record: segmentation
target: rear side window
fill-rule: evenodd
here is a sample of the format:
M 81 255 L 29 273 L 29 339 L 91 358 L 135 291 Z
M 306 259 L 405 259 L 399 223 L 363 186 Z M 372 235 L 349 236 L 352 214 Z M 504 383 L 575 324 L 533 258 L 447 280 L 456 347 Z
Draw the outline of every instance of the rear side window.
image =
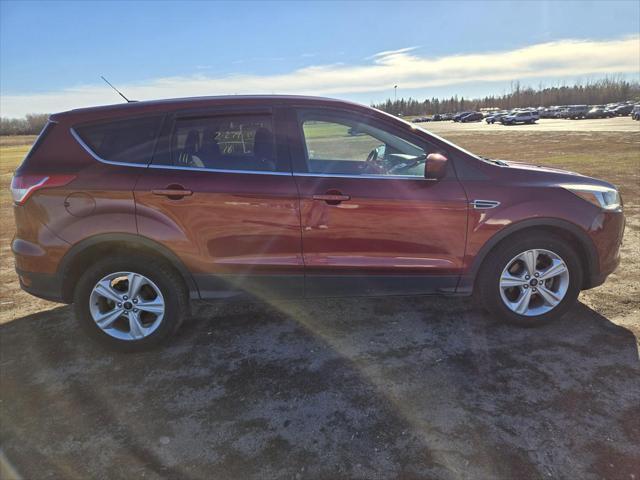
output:
M 172 133 L 163 142 L 154 158 L 154 164 L 182 167 L 246 171 L 276 171 L 277 167 L 274 135 L 271 115 L 258 114 L 217 115 L 209 117 L 187 118 L 176 119 Z
M 25 161 L 29 159 L 36 151 L 42 144 L 47 136 L 52 130 L 55 124 L 54 122 L 48 121 L 43 128 L 43 129 L 32 146 L 25 158 Z
M 146 164 L 150 162 L 158 134 L 162 124 L 163 116 L 155 116 L 133 119 L 127 119 L 77 126 L 75 130 L 79 137 L 94 154 L 104 160 L 116 162 Z

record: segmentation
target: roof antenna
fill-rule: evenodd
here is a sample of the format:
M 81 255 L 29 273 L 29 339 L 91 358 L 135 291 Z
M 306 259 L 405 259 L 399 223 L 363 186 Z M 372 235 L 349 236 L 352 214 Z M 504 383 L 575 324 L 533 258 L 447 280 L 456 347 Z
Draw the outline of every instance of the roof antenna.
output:
M 136 102 L 136 100 L 130 100 L 109 82 L 105 77 L 101 75 L 100 77 L 116 92 L 128 103 Z

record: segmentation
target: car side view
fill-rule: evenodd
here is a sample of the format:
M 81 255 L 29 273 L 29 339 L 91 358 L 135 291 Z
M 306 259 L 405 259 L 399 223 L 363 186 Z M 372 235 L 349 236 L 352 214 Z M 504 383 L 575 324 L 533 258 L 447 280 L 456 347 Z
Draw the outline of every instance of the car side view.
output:
M 500 122 L 505 125 L 527 124 L 531 124 L 537 122 L 538 118 L 534 113 L 530 112 L 517 112 L 510 115 L 505 115 L 500 118 Z
M 406 294 L 475 295 L 490 313 L 516 325 L 536 326 L 563 315 L 575 302 L 580 291 L 600 285 L 617 266 L 625 222 L 619 193 L 611 184 L 571 172 L 476 156 L 408 122 L 368 107 L 332 99 L 291 96 L 232 96 L 141 102 L 74 110 L 53 115 L 17 171 L 11 184 L 17 230 L 12 245 L 21 288 L 36 296 L 73 305 L 77 318 L 91 336 L 116 349 L 137 350 L 156 345 L 171 335 L 190 314 L 190 300 L 223 299 L 244 292 L 263 298 Z

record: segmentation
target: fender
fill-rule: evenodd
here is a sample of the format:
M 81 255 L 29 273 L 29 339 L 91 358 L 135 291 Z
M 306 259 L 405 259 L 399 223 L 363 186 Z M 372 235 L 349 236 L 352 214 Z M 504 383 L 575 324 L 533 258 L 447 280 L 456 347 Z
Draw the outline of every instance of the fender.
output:
M 456 292 L 460 294 L 471 294 L 476 277 L 484 260 L 491 250 L 501 241 L 511 235 L 532 227 L 551 227 L 561 229 L 571 234 L 578 240 L 586 255 L 587 267 L 584 282 L 591 282 L 591 278 L 598 272 L 598 255 L 594 244 L 586 232 L 580 227 L 568 221 L 556 218 L 549 218 L 541 217 L 519 221 L 506 226 L 489 239 L 482 247 L 476 256 L 470 268 L 461 278 Z
M 171 251 L 157 242 L 146 237 L 134 234 L 124 233 L 107 233 L 94 235 L 75 244 L 66 253 L 60 262 L 58 269 L 58 274 L 60 278 L 64 279 L 69 267 L 77 256 L 88 249 L 97 245 L 109 243 L 124 243 L 133 244 L 151 250 L 168 261 L 172 266 L 176 268 L 181 275 L 190 293 L 190 298 L 195 299 L 200 298 L 199 291 L 195 282 L 191 274 L 180 259 Z

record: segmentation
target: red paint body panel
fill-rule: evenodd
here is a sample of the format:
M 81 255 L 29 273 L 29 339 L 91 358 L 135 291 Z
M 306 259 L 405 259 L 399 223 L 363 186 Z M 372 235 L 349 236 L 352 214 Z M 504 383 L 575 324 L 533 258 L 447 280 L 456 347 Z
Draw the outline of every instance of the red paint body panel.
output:
M 501 239 L 521 228 L 551 227 L 564 229 L 582 243 L 590 276 L 584 288 L 601 283 L 617 266 L 624 227 L 623 212 L 603 211 L 561 187 L 563 183 L 609 186 L 604 182 L 564 171 L 517 164 L 501 166 L 485 162 L 439 138 L 388 115 L 363 106 L 335 100 L 304 97 L 246 97 L 236 96 L 135 103 L 71 111 L 51 116 L 56 124 L 38 149 L 23 162 L 16 174 L 73 174 L 75 179 L 63 187 L 37 190 L 24 205 L 14 207 L 17 230 L 12 247 L 25 289 L 45 298 L 64 300 L 59 293 L 33 288 L 29 282 L 43 275 L 53 285 L 67 282 L 63 268 L 87 241 L 120 234 L 155 245 L 186 277 L 199 277 L 200 291 L 217 289 L 206 278 L 262 276 L 267 279 L 290 278 L 299 283 L 303 277 L 328 275 L 366 282 L 368 278 L 391 276 L 402 278 L 426 276 L 438 279 L 461 279 L 458 292 L 470 293 L 476 272 L 485 255 Z M 301 144 L 298 132 L 285 113 L 298 107 L 343 109 L 422 138 L 440 148 L 452 165 L 451 174 L 442 180 L 304 176 L 292 165 L 292 173 L 264 174 L 175 169 L 105 163 L 93 157 L 71 134 L 71 128 L 82 123 L 150 114 L 168 114 L 197 109 L 261 107 L 281 109 L 283 116 L 274 115 L 279 158 L 284 161 L 290 144 Z M 193 191 L 192 195 L 174 200 L 152 192 L 178 186 Z M 350 199 L 334 205 L 312 197 L 329 193 L 347 195 Z M 496 208 L 480 210 L 469 207 L 469 202 L 477 199 L 501 202 Z
M 300 243 L 300 219 L 296 187 L 291 175 L 232 174 L 211 172 L 150 169 L 138 182 L 135 192 L 137 207 L 139 233 L 168 247 L 180 258 L 191 272 L 207 274 L 304 274 Z M 155 189 L 162 189 L 177 184 L 195 192 L 176 201 L 150 192 Z
M 432 182 L 424 179 L 409 179 L 331 178 L 296 176 L 301 198 L 303 245 L 304 258 L 308 273 L 326 273 L 330 271 L 355 271 L 366 274 L 402 272 L 406 274 L 459 275 L 463 265 L 468 203 L 464 191 L 457 181 Z M 312 197 L 330 191 L 337 191 L 350 196 L 349 200 L 334 206 Z

